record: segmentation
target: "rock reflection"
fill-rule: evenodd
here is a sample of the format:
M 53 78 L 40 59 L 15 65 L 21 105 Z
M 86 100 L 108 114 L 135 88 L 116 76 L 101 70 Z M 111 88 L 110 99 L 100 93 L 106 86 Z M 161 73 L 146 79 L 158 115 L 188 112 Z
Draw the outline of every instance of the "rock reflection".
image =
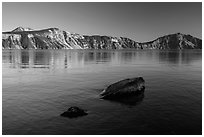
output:
M 65 67 L 63 68 L 67 68 L 68 67 L 67 58 L 67 54 L 65 54 L 64 65 Z
M 21 64 L 24 65 L 29 65 L 29 53 L 26 51 L 22 51 L 21 54 Z
M 111 62 L 112 55 L 111 52 L 105 51 L 88 51 L 90 52 L 84 51 L 84 62 L 87 63 L 94 63 L 107 62 Z
M 131 106 L 135 106 L 140 104 L 143 100 L 145 96 L 144 93 L 145 92 L 142 93 L 138 95 L 125 96 L 125 97 L 112 100 L 107 100 L 109 101 L 119 103 L 123 105 Z
M 50 52 L 40 51 L 39 52 L 35 52 L 34 57 L 34 59 L 32 55 L 32 58 L 29 59 L 33 60 L 34 64 L 35 65 L 50 65 L 51 53 Z

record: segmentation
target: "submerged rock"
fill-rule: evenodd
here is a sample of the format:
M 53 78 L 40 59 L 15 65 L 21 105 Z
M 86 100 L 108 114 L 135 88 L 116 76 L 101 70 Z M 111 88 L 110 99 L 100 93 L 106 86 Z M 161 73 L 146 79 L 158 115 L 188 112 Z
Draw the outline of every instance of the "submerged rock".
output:
M 142 77 L 138 77 L 136 78 L 126 79 L 115 83 L 110 85 L 100 94 L 101 98 L 106 99 L 117 99 L 122 98 L 133 95 L 139 95 L 144 92 L 145 86 L 145 82 L 143 78 Z
M 66 117 L 72 118 L 81 116 L 88 115 L 88 113 L 84 110 L 78 107 L 74 106 L 72 107 L 71 107 L 66 111 L 61 114 L 61 116 Z

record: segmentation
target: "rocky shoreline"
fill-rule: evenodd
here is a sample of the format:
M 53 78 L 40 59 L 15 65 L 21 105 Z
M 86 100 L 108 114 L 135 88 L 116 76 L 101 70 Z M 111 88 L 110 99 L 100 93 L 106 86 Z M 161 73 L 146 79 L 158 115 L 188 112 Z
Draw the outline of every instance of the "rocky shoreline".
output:
M 103 99 L 107 99 L 107 100 L 119 102 L 129 105 L 135 104 L 140 101 L 144 98 L 145 82 L 143 78 L 141 77 L 136 77 L 138 78 L 125 79 L 117 82 L 110 85 L 106 88 L 100 93 L 100 98 Z M 71 106 L 73 107 L 69 107 L 67 111 L 66 111 L 59 115 L 63 117 L 74 118 L 83 116 L 88 115 L 87 111 L 80 108 L 76 106 Z

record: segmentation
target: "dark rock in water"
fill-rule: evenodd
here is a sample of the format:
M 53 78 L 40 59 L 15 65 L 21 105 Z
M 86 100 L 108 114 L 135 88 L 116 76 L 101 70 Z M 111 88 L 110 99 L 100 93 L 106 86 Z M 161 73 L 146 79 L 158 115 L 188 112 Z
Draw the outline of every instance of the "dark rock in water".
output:
M 74 107 L 70 107 L 68 110 L 61 114 L 61 116 L 66 117 L 72 118 L 81 116 L 88 115 L 88 113 L 84 110 L 75 106 Z
M 143 78 L 141 77 L 137 77 L 139 78 L 135 78 L 127 79 L 123 80 L 110 85 L 100 94 L 101 98 L 106 99 L 116 99 L 123 98 L 127 96 L 135 95 L 139 95 L 144 92 L 145 86 L 145 82 Z

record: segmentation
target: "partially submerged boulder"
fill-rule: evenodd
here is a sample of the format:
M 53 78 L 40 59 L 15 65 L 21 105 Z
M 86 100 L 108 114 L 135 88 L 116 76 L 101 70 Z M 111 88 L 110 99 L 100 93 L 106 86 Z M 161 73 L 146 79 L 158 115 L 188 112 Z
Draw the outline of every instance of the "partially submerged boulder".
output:
M 138 77 L 136 78 L 126 79 L 115 83 L 110 85 L 100 94 L 101 98 L 106 99 L 115 99 L 122 98 L 128 96 L 135 95 L 139 95 L 144 92 L 145 86 L 145 82 L 143 78 L 142 77 Z
M 72 118 L 81 116 L 88 115 L 88 113 L 84 110 L 78 107 L 74 106 L 69 108 L 68 109 L 68 110 L 62 113 L 61 116 L 66 117 Z

